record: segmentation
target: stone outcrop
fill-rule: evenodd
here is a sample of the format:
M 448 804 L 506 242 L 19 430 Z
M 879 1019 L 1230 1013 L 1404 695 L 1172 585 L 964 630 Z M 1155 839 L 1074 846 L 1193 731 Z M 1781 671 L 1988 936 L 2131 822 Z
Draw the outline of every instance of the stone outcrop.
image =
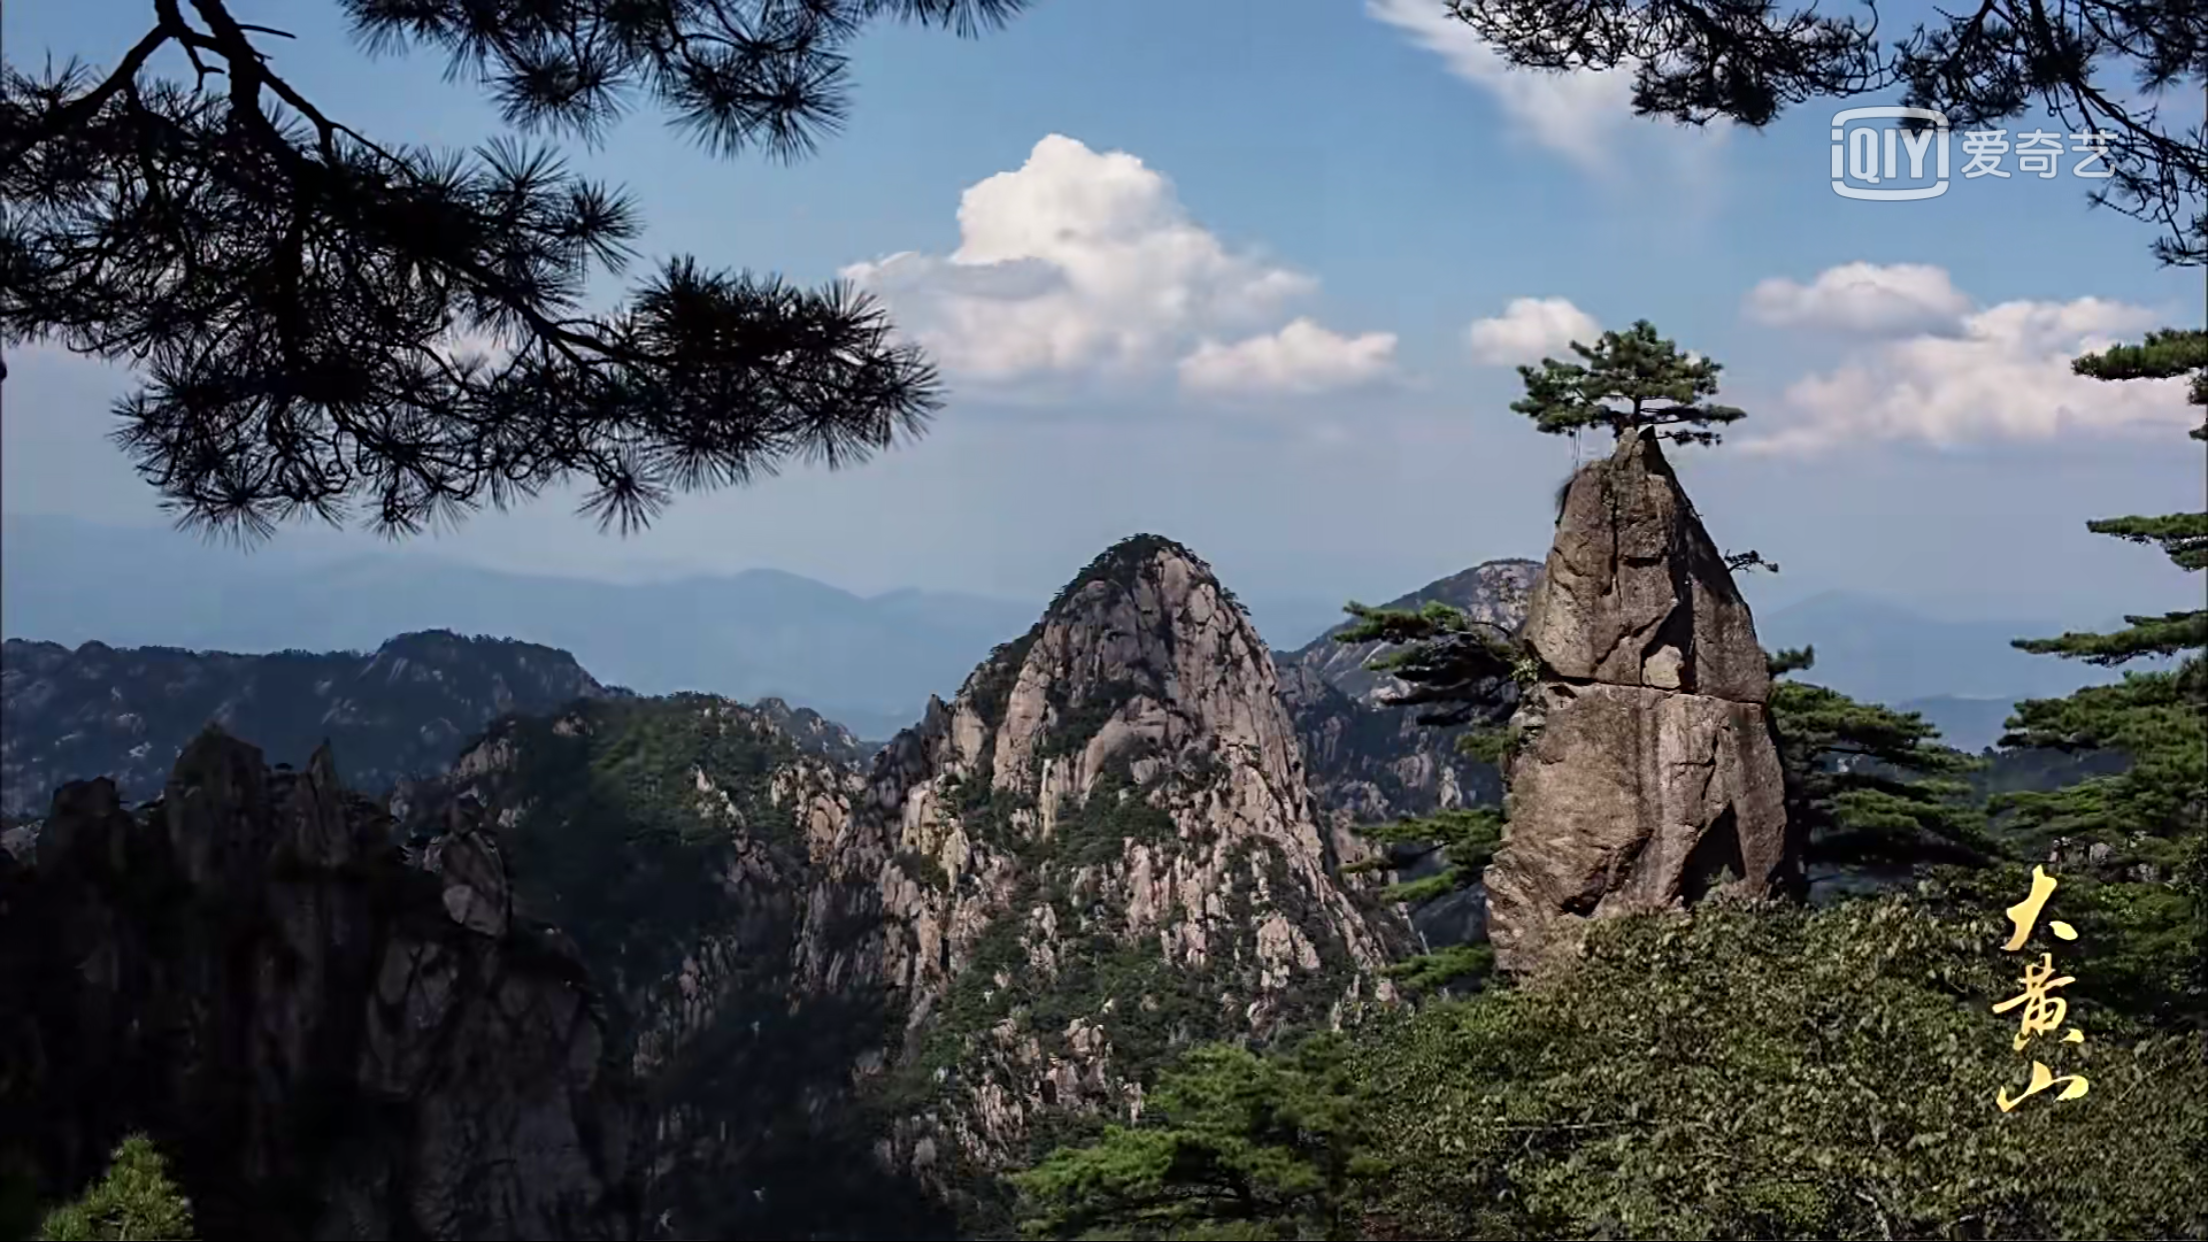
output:
M 1327 1022 L 1354 1005 L 1392 995 L 1377 973 L 1402 927 L 1360 906 L 1336 878 L 1345 844 L 1322 828 L 1309 800 L 1301 754 L 1266 646 L 1203 561 L 1172 541 L 1144 535 L 1110 548 L 1064 590 L 1037 625 L 978 669 L 952 703 L 939 704 L 879 757 L 850 831 L 833 844 L 827 872 L 874 886 L 815 904 L 800 968 L 815 989 L 871 976 L 902 998 L 909 1023 L 886 1068 L 913 1107 L 886 1147 L 889 1158 L 946 1182 L 1017 1159 L 1050 1112 L 1071 1109 L 1127 1116 L 1139 1110 L 1141 1083 L 1171 1049 L 1194 1040 L 1268 1034 L 1291 1022 Z
M 0 1134 L 37 1164 L 49 1195 L 68 1194 L 94 1174 L 123 1133 L 146 1130 L 171 1158 L 206 1238 L 610 1239 L 636 1236 L 625 1077 L 605 1058 L 606 1032 L 582 964 L 562 937 L 516 913 L 499 845 L 487 825 L 457 817 L 421 865 L 404 861 L 387 815 L 339 788 L 329 751 L 317 751 L 303 771 L 270 773 L 257 749 L 210 730 L 185 750 L 159 801 L 133 813 L 106 779 L 67 785 L 55 797 L 28 859 L 0 857 Z
M 1569 487 L 1545 571 L 1529 602 L 1522 636 L 1541 658 L 1546 672 L 1563 681 L 1667 690 L 1761 705 L 1768 697 L 1771 677 L 1747 607 L 1722 556 L 1697 517 L 1653 436 L 1639 431 L 1625 437 L 1612 457 L 1583 469 Z
M 1545 572 L 1531 599 L 1523 636 L 1539 660 L 1542 680 L 1526 697 L 1514 722 L 1525 735 L 1508 771 L 1510 822 L 1505 842 L 1485 876 L 1498 967 L 1531 972 L 1572 952 L 1588 919 L 1682 907 L 1719 892 L 1769 897 L 1798 883 L 1798 857 L 1786 825 L 1781 771 L 1765 708 L 1771 680 L 1748 607 L 1652 436 L 1634 432 L 1606 459 L 1583 469 L 1570 485 Z

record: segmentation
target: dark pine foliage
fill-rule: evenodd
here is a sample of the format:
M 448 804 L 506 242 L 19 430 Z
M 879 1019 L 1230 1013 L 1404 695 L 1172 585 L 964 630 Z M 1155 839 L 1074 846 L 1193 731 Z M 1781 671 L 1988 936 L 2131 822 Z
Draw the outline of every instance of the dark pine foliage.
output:
M 2092 947 L 2093 989 L 2111 1002 L 2170 1022 L 2208 1029 L 2208 608 L 2126 617 L 2122 630 L 2016 640 L 2021 650 L 2114 667 L 2144 660 L 2169 661 L 2162 669 L 2127 672 L 2117 684 L 2089 686 L 2063 698 L 2021 701 L 2001 745 L 2019 757 L 2120 757 L 2123 763 L 2059 788 L 2012 790 L 1992 799 L 2004 827 L 2038 851 L 2062 850 L 2083 905 L 2080 930 Z M 2204 421 L 2190 433 L 2208 441 L 2208 333 L 2195 329 L 2152 333 L 2142 344 L 2119 346 L 2075 361 L 2076 373 L 2104 380 L 2184 379 Z M 2208 511 L 2127 516 L 2088 522 L 2091 531 L 2158 549 L 2183 573 L 2208 571 Z
M 1570 346 L 1582 361 L 1574 363 L 1544 357 L 1541 367 L 1519 366 L 1527 394 L 1510 408 L 1534 419 L 1537 429 L 1547 434 L 1572 434 L 1591 427 L 1607 427 L 1620 439 L 1631 429 L 1651 428 L 1656 436 L 1684 444 L 1715 445 L 1722 435 L 1708 428 L 1727 426 L 1745 417 L 1744 411 L 1708 401 L 1716 395 L 1722 364 L 1681 350 L 1645 319 L 1623 332 L 1606 332 L 1592 345 L 1574 341 Z M 1561 517 L 1565 492 L 1559 492 L 1558 509 Z
M 585 306 L 590 278 L 625 269 L 642 224 L 622 192 L 572 175 L 537 137 L 598 140 L 625 110 L 654 105 L 716 157 L 752 150 L 796 158 L 847 115 L 847 47 L 870 21 L 889 17 L 970 34 L 1019 12 L 1019 0 L 343 0 L 353 32 L 372 54 L 434 49 L 496 101 L 520 138 L 459 154 L 377 139 L 323 110 L 285 78 L 274 54 L 289 33 L 238 21 L 226 0 L 150 0 L 149 28 L 107 72 L 76 63 L 0 76 L 0 344 L 54 339 L 75 352 L 136 364 L 144 386 L 119 403 L 116 439 L 183 522 L 254 537 L 301 515 L 407 533 L 571 481 L 587 485 L 584 511 L 625 530 L 650 519 L 676 492 L 743 483 L 792 461 L 851 465 L 920 431 L 940 400 L 937 375 L 866 297 L 840 285 L 812 291 L 671 256 L 607 311 Z M 151 72 L 157 53 L 174 58 L 181 80 Z
M 1546 70 L 1632 69 L 1636 112 L 1698 126 L 1720 117 L 1761 129 L 1792 105 L 1900 90 L 1904 104 L 1940 110 L 1955 129 L 1986 127 L 2044 109 L 2071 131 L 2106 133 L 2110 176 L 2091 198 L 2159 229 L 2153 252 L 2167 265 L 2208 265 L 2208 132 L 2197 104 L 2208 81 L 2208 7 L 2191 0 L 1990 0 L 1947 8 L 1882 43 L 1878 8 L 1765 0 L 1630 0 L 1561 4 L 1544 0 L 1448 0 L 1448 10 L 1513 65 Z
M 1941 744 L 1937 728 L 1915 713 L 1862 702 L 1828 688 L 1785 678 L 1814 666 L 1812 649 L 1782 651 L 1768 657 L 1774 680 L 1768 705 L 1785 784 L 1788 821 L 1804 843 L 1807 862 L 1833 865 L 1907 868 L 1924 864 L 1984 865 L 1999 856 L 1998 844 L 1989 839 L 1968 778 L 1983 766 L 1982 760 Z

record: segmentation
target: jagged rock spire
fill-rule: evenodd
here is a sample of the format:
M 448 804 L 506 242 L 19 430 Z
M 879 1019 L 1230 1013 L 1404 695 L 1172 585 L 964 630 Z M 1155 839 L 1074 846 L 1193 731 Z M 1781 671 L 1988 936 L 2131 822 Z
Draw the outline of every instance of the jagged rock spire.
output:
M 1782 774 L 1765 707 L 1771 680 L 1749 609 L 1652 436 L 1638 431 L 1627 434 L 1613 455 L 1580 471 L 1570 486 L 1544 576 L 1534 592 L 1524 634 L 1539 660 L 1542 680 L 1529 693 L 1517 721 L 1529 734 L 1510 766 L 1510 824 L 1504 845 L 1487 871 L 1491 935 L 1499 968 L 1523 974 L 1570 954 L 1587 919 L 1687 906 L 1717 891 L 1769 897 L 1791 886 L 1799 862 L 1785 820 Z

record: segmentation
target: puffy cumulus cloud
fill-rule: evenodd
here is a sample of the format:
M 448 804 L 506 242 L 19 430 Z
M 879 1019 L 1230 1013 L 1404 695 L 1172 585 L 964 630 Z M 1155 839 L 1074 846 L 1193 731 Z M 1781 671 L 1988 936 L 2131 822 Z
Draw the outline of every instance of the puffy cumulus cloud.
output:
M 1291 303 L 1316 291 L 1316 280 L 1251 254 L 1236 252 L 1191 219 L 1169 179 L 1130 153 L 1095 151 L 1076 139 L 1053 134 L 1038 142 L 1020 168 L 988 177 L 965 190 L 958 211 L 960 245 L 945 257 L 907 252 L 843 268 L 842 276 L 875 293 L 890 307 L 901 330 L 924 346 L 945 369 L 968 380 L 1009 382 L 1050 375 L 1144 374 L 1185 356 L 1199 364 L 1189 373 L 1212 381 L 1223 374 L 1298 376 L 1305 386 L 1328 374 L 1362 374 L 1376 356 L 1372 336 L 1346 340 L 1310 324 L 1226 347 L 1200 343 L 1264 330 L 1278 323 Z M 1339 341 L 1352 347 L 1359 366 L 1346 366 Z
M 1879 343 L 1832 372 L 1801 379 L 1783 395 L 1794 422 L 1773 435 L 1744 441 L 1743 448 L 1762 453 L 1811 453 L 1854 442 L 1913 440 L 1943 446 L 1997 439 L 2042 441 L 2069 434 L 2115 434 L 2189 428 L 2199 417 L 2186 404 L 2184 379 L 2108 383 L 2073 375 L 2071 360 L 2153 328 L 2162 317 L 2144 308 L 2090 297 L 2067 302 L 2012 301 L 1964 316 L 1952 335 L 1923 335 Z
M 1954 286 L 1945 268 L 1913 264 L 1880 265 L 1857 262 L 1826 269 L 1807 285 L 1781 278 L 1766 279 L 1746 296 L 1744 310 L 1753 320 L 1778 326 L 1822 328 L 1869 336 L 1953 330 L 1972 309 L 1971 300 Z
M 1556 73 L 1513 68 L 1465 24 L 1450 17 L 1442 0 L 1366 0 L 1366 11 L 1372 17 L 1399 30 L 1442 59 L 1448 70 L 1492 98 L 1512 125 L 1537 144 L 1554 151 L 1586 171 L 1607 174 L 1621 170 L 1626 147 L 1645 147 L 1651 135 L 1664 134 L 1671 154 L 1683 157 L 1682 173 L 1706 172 L 1707 156 L 1726 137 L 1724 128 L 1665 127 L 1635 115 L 1632 104 L 1633 70 L 1629 64 L 1611 70 Z
M 1378 332 L 1349 337 L 1329 330 L 1307 318 L 1298 318 L 1275 333 L 1254 336 L 1228 345 L 1207 339 L 1177 365 L 1182 383 L 1192 391 L 1223 395 L 1301 395 L 1372 383 L 1393 373 L 1397 336 Z
M 1543 357 L 1565 354 L 1573 341 L 1591 344 L 1600 336 L 1600 327 L 1592 317 L 1564 298 L 1518 298 L 1510 302 L 1502 315 L 1473 322 L 1467 330 L 1467 340 L 1475 361 L 1490 365 L 1537 364 Z

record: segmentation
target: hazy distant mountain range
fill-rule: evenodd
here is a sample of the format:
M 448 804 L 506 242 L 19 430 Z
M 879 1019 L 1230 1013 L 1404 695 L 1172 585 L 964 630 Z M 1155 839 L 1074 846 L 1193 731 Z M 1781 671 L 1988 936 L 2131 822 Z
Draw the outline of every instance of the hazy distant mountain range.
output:
M 949 695 L 988 649 L 1031 624 L 1035 603 L 907 590 L 868 599 L 795 575 L 773 571 L 629 584 L 511 574 L 424 556 L 373 555 L 318 563 L 288 553 L 281 541 L 251 554 L 187 543 L 165 532 L 115 529 L 56 519 L 8 517 L 0 534 L 0 630 L 12 637 L 76 644 L 94 639 L 119 647 L 156 644 L 244 653 L 285 649 L 372 651 L 393 635 L 430 629 L 515 638 L 565 650 L 602 680 L 651 695 L 696 689 L 748 700 L 774 695 L 819 710 L 867 737 L 883 739 L 916 720 L 930 693 Z
M 790 573 L 770 570 L 629 584 L 514 574 L 419 555 L 315 559 L 279 541 L 251 554 L 185 541 L 164 530 L 105 527 L 62 518 L 8 515 L 0 529 L 0 633 L 75 646 L 85 641 L 250 652 L 292 649 L 372 651 L 395 634 L 435 629 L 516 639 L 563 649 L 600 679 L 648 694 L 701 690 L 746 700 L 774 696 L 816 710 L 867 738 L 884 739 L 917 719 L 930 694 L 948 696 L 991 647 L 1025 630 L 1040 602 L 910 589 L 867 598 Z M 1757 620 L 1767 647 L 1815 645 L 1819 659 L 1811 679 L 1861 697 L 1925 711 L 1958 744 L 1974 749 L 1992 742 L 2014 698 L 2062 693 L 2096 677 L 2089 667 L 2013 651 L 2008 640 L 2061 628 L 2031 619 L 1945 623 L 1863 595 L 1832 593 L 1771 611 Z M 1316 595 L 1301 600 L 1247 600 L 1260 633 L 1278 650 L 1298 648 L 1340 619 L 1338 606 Z

